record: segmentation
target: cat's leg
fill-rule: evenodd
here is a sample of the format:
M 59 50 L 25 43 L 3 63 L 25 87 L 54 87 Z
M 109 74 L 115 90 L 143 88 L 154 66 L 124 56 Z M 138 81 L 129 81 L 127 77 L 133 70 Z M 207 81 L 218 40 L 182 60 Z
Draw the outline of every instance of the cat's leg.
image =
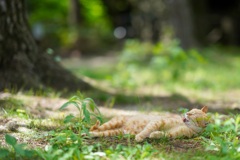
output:
M 96 131 L 94 130 L 98 131 L 102 131 L 114 129 L 122 127 L 123 124 L 126 118 L 127 117 L 116 117 L 112 119 L 111 120 L 105 123 L 100 126 L 100 122 L 98 120 L 95 125 L 91 127 L 90 131 Z
M 98 131 L 93 131 L 89 132 L 90 134 L 90 136 L 95 137 L 108 137 L 112 136 L 121 135 L 123 134 L 123 130 L 121 129 L 115 129 L 113 130 Z
M 149 138 L 154 139 L 158 139 L 165 136 L 165 132 L 161 131 L 155 131 L 151 133 L 150 132 Z
M 175 138 L 186 137 L 190 138 L 191 137 L 195 134 L 195 132 L 186 126 L 177 126 L 179 127 L 175 127 L 166 132 L 166 136 L 170 138 Z
M 135 136 L 135 140 L 138 142 L 139 142 L 143 141 L 147 136 L 148 138 L 150 134 L 155 131 L 159 130 L 163 124 L 163 123 L 160 122 L 162 121 L 152 121 L 154 122 L 150 122 L 140 133 Z

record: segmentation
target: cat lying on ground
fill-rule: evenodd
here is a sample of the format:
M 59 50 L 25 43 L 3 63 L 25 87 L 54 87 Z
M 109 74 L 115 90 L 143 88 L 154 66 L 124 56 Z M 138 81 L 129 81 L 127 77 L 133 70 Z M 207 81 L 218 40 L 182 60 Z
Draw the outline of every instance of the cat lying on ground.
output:
M 202 109 L 193 109 L 186 113 L 183 118 L 180 116 L 168 116 L 144 115 L 128 116 L 124 116 L 116 117 L 107 122 L 102 125 L 101 126 L 99 120 L 90 129 L 90 135 L 94 137 L 104 137 L 120 135 L 126 134 L 135 135 L 135 141 L 139 142 L 143 141 L 147 137 L 155 139 L 160 138 L 165 136 L 171 138 L 186 137 L 190 138 L 200 133 L 206 126 L 210 122 L 210 118 L 206 114 L 208 109 L 205 105 Z

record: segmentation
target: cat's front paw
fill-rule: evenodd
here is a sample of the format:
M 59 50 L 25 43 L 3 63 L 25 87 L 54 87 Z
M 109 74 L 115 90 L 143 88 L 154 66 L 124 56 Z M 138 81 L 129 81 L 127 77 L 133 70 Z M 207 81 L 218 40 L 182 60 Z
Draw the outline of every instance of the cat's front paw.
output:
M 164 132 L 160 131 L 154 131 L 156 132 L 152 132 L 149 137 L 149 138 L 154 139 L 158 139 L 164 136 Z
M 101 121 L 97 120 L 95 125 L 94 125 L 90 128 L 90 132 L 91 131 L 97 130 L 100 125 L 100 122 Z
M 142 142 L 144 140 L 141 136 L 137 135 L 135 137 L 135 141 L 138 142 Z

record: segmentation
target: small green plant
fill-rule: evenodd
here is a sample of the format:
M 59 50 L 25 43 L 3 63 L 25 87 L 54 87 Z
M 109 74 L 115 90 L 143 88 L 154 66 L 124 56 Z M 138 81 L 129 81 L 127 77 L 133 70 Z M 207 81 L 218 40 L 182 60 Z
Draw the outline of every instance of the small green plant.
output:
M 157 150 L 153 148 L 154 147 L 150 144 L 146 143 L 142 145 L 138 144 L 135 145 L 137 146 L 124 146 L 120 144 L 115 147 L 116 148 L 110 147 L 109 149 L 105 150 L 106 155 L 112 159 L 134 159 L 147 159 L 153 156 L 154 153 L 157 153 Z
M 17 143 L 17 139 L 14 137 L 8 134 L 5 135 L 5 140 L 7 144 L 11 147 L 9 150 L 4 148 L 0 148 L 0 158 L 2 158 L 3 159 L 8 157 L 8 159 L 10 159 L 9 157 L 14 158 L 12 159 L 17 159 L 22 157 L 23 159 L 23 157 L 28 158 L 33 157 L 37 155 L 35 151 L 36 150 L 32 150 L 26 149 L 26 144 L 23 144 Z
M 81 134 L 82 128 L 85 132 L 86 131 L 86 127 L 85 126 L 90 124 L 91 122 L 91 117 L 95 117 L 97 119 L 101 122 L 102 122 L 102 117 L 100 112 L 98 108 L 93 100 L 94 99 L 88 98 L 84 98 L 80 95 L 81 96 L 74 96 L 69 99 L 68 102 L 67 102 L 60 107 L 60 110 L 62 110 L 71 105 L 75 106 L 78 110 L 79 111 L 79 115 L 77 124 L 79 127 L 79 134 Z M 76 118 L 72 115 L 69 115 L 65 117 L 64 122 L 66 123 L 70 122 L 73 118 Z
M 74 96 L 69 99 L 68 102 L 64 103 L 60 108 L 60 110 L 62 110 L 71 105 L 72 105 L 77 108 L 79 112 L 79 116 L 77 117 L 76 117 L 72 115 L 67 115 L 64 120 L 64 124 L 66 125 L 66 128 L 57 132 L 55 131 L 50 132 L 49 134 L 52 138 L 50 140 L 50 145 L 46 147 L 45 146 L 45 151 L 39 150 L 38 149 L 38 153 L 43 159 L 50 160 L 67 159 L 71 158 L 76 159 L 84 159 L 84 156 L 90 154 L 90 151 L 86 152 L 86 150 L 89 150 L 89 147 L 92 148 L 91 152 L 94 147 L 85 145 L 85 142 L 84 137 L 81 136 L 85 133 L 89 134 L 88 133 L 88 125 L 90 125 L 93 117 L 97 119 L 102 122 L 102 118 L 101 114 L 94 101 L 90 98 L 85 98 L 81 95 L 77 96 Z
M 237 115 L 227 119 L 228 120 L 222 121 L 218 118 L 218 115 L 216 115 L 215 121 L 213 124 L 209 124 L 206 129 L 205 136 L 209 137 L 210 139 L 205 138 L 203 137 L 205 143 L 206 149 L 206 150 L 215 151 L 219 157 L 224 157 L 230 159 L 240 159 L 240 115 Z
M 83 147 L 82 142 L 82 137 L 76 134 L 71 130 L 65 130 L 57 132 L 54 131 L 49 134 L 52 138 L 50 138 L 49 143 L 50 141 L 50 145 L 47 145 L 44 150 L 39 149 L 37 152 L 39 156 L 46 160 L 50 160 L 69 159 L 71 158 L 76 159 L 81 159 L 81 148 Z

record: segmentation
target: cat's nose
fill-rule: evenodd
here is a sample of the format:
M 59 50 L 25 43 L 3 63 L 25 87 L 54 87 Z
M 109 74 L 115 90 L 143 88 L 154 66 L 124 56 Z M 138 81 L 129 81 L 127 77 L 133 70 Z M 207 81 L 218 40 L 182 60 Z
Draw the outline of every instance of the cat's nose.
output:
M 187 122 L 189 121 L 185 118 L 183 118 L 183 122 Z

